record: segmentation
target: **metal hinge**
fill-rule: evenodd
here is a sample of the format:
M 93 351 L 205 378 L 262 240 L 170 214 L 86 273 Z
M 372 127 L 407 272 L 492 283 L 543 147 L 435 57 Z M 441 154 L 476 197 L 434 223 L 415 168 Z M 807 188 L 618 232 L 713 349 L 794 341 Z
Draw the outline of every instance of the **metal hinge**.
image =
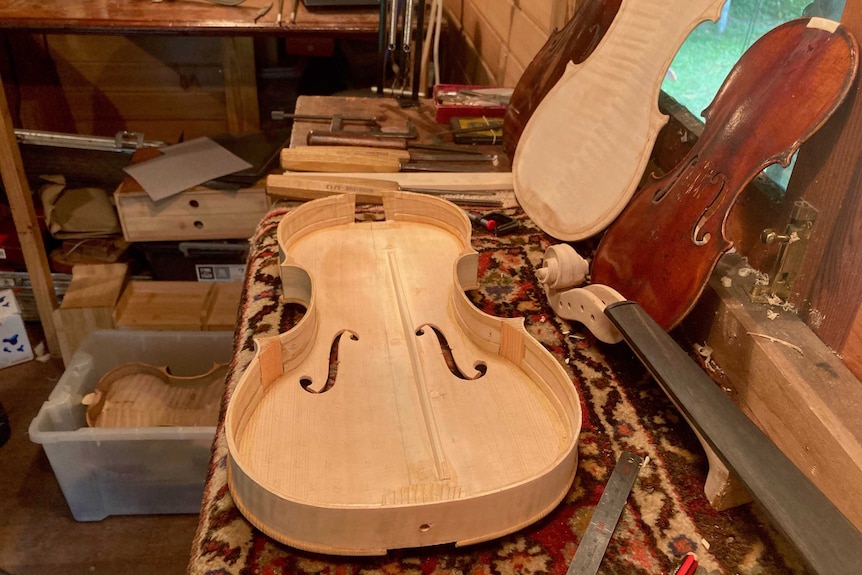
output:
M 791 296 L 793 284 L 799 272 L 800 268 L 817 215 L 817 210 L 804 200 L 798 200 L 794 204 L 790 222 L 787 226 L 783 235 L 771 229 L 765 229 L 761 234 L 761 241 L 767 245 L 776 244 L 780 245 L 773 271 L 769 274 L 767 283 L 763 284 L 758 283 L 750 290 L 750 298 L 756 303 L 767 303 L 775 297 L 787 301 Z

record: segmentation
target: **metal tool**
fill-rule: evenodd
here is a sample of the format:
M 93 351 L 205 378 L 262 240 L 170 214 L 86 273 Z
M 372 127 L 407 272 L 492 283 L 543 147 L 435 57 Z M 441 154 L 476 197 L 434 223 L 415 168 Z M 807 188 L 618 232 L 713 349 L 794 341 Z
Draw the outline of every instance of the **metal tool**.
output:
M 619 458 L 586 530 L 582 537 L 574 557 L 567 571 L 567 575 L 592 575 L 597 572 L 607 547 L 643 462 L 641 457 L 625 450 Z
M 407 149 L 408 141 L 418 137 L 418 132 L 415 125 L 408 119 L 403 130 L 396 127 L 376 125 L 367 131 L 343 130 L 343 123 L 336 116 L 331 123 L 330 130 L 319 131 L 311 129 L 306 137 L 306 145 L 332 145 L 363 146 L 393 149 Z
M 379 67 L 380 75 L 376 93 L 382 95 L 387 85 L 395 92 L 404 93 L 412 88 L 412 97 L 410 101 L 402 100 L 402 105 L 415 105 L 420 91 L 421 70 L 416 55 L 421 54 L 422 48 L 424 24 L 425 0 L 380 0 L 379 29 L 378 39 Z M 392 75 L 392 83 L 386 82 L 389 71 Z M 414 35 L 414 15 L 417 22 Z M 412 70 L 412 83 L 409 79 Z
M 476 225 L 483 229 L 493 232 L 497 236 L 509 234 L 517 230 L 520 227 L 517 221 L 502 214 L 497 212 L 493 212 L 482 215 L 467 211 L 468 218 Z
M 338 114 L 332 115 L 297 114 L 277 110 L 270 113 L 273 120 L 284 120 L 315 121 L 327 121 L 331 122 L 332 129 L 339 129 L 345 123 L 353 123 L 376 124 L 378 119 L 374 117 L 348 116 Z
M 256 22 L 270 11 L 273 5 L 273 3 L 269 3 L 269 4 L 263 7 L 256 13 L 254 18 L 254 22 Z

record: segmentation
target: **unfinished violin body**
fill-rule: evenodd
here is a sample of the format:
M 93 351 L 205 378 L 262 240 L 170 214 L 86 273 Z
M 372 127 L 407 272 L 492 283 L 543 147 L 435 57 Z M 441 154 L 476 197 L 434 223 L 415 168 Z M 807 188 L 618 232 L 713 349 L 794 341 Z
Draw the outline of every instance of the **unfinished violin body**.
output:
M 621 0 L 585 0 L 578 3 L 572 18 L 561 30 L 552 32 L 547 41 L 523 72 L 511 96 L 504 119 L 503 134 L 503 148 L 510 158 L 514 157 L 518 142 L 524 129 L 535 109 L 562 76 L 569 62 L 580 63 L 589 56 L 604 36 L 620 6 Z
M 637 301 L 664 329 L 676 326 L 696 302 L 720 256 L 732 246 L 724 232 L 726 217 L 743 188 L 767 166 L 776 163 L 787 166 L 798 147 L 826 122 L 850 90 L 858 65 L 858 48 L 852 36 L 836 22 L 817 18 L 795 20 L 779 26 L 760 39 L 739 59 L 705 113 L 705 127 L 702 135 L 679 166 L 644 186 L 601 239 L 591 270 L 592 282 L 612 287 L 628 299 Z
M 217 424 L 228 364 L 216 364 L 206 373 L 188 376 L 178 376 L 170 373 L 166 367 L 135 362 L 120 365 L 108 372 L 100 379 L 94 392 L 85 397 L 87 425 L 91 427 L 147 427 L 170 426 L 213 426 Z
M 284 299 L 307 307 L 297 326 L 278 336 L 258 339 L 255 356 L 234 390 L 226 413 L 229 483 L 235 502 L 250 522 L 275 539 L 303 550 L 348 555 L 384 554 L 388 549 L 452 543 L 463 545 L 495 538 L 526 526 L 550 512 L 569 490 L 577 465 L 577 443 L 581 419 L 580 405 L 571 380 L 557 360 L 525 331 L 522 320 L 494 318 L 477 309 L 463 291 L 476 287 L 478 255 L 470 246 L 471 224 L 462 209 L 435 197 L 396 191 L 383 193 L 385 221 L 356 222 L 353 196 L 333 196 L 304 204 L 283 218 L 278 229 Z
M 705 20 L 718 18 L 724 0 L 623 0 L 616 16 L 604 37 L 589 57 L 581 64 L 570 64 L 561 78 L 540 103 L 527 123 L 515 153 L 512 172 L 515 191 L 520 204 L 533 221 L 549 235 L 565 241 L 581 240 L 604 230 L 623 209 L 635 191 L 643 174 L 656 138 L 667 119 L 658 109 L 658 98 L 663 78 L 681 44 L 696 25 Z

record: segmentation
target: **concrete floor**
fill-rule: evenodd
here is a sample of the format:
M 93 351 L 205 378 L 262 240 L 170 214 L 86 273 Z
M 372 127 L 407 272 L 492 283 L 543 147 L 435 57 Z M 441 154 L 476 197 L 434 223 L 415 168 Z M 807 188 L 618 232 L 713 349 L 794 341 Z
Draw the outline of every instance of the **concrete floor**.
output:
M 185 573 L 197 522 L 197 515 L 135 516 L 111 516 L 99 522 L 78 522 L 73 519 L 42 446 L 31 442 L 27 433 L 29 425 L 63 373 L 63 364 L 58 358 L 46 362 L 32 361 L 0 370 L 0 400 L 9 415 L 12 432 L 10 440 L 0 448 L 0 575 L 5 571 L 10 575 L 79 575 L 103 574 L 168 575 Z M 39 343 L 38 326 L 31 335 L 31 343 Z

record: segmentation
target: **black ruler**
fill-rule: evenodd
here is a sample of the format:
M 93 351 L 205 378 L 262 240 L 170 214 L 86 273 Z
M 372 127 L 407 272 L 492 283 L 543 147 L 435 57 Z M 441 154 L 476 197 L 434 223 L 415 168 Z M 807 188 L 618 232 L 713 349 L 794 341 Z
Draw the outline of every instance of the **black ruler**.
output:
M 574 557 L 567 571 L 567 575 L 594 575 L 598 570 L 606 549 L 638 474 L 643 461 L 641 457 L 625 450 L 620 456 L 578 547 Z

